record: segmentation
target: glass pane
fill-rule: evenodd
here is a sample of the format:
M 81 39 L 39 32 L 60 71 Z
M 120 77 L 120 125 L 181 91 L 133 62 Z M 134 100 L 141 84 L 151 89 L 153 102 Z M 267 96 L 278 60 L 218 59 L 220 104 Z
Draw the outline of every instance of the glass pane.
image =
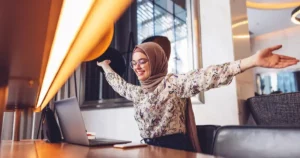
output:
M 297 77 L 298 74 L 300 74 L 297 70 L 296 72 L 287 72 L 269 73 L 261 74 L 257 75 L 257 84 L 258 94 L 263 94 L 282 93 L 286 93 L 295 92 L 299 91 L 298 86 L 299 88 Z
M 153 9 L 153 5 L 151 1 L 139 1 L 137 4 L 137 19 L 138 37 L 138 43 L 140 43 L 146 38 L 153 35 L 154 33 L 154 29 L 153 16 L 154 18 Z
M 170 41 L 175 38 L 173 36 L 174 29 L 173 24 L 173 15 L 169 13 L 165 10 L 156 5 L 154 7 L 154 12 L 156 13 L 154 17 L 155 29 L 155 35 L 159 35 L 168 36 Z
M 188 64 L 188 56 L 192 56 L 192 52 L 187 52 L 187 23 L 186 25 L 187 13 L 185 7 L 186 0 L 177 0 L 173 2 L 172 0 L 153 0 L 149 1 L 143 0 L 138 2 L 138 43 L 140 43 L 145 39 L 151 36 L 156 35 L 167 36 L 171 43 L 171 53 L 169 63 L 169 73 L 181 73 L 189 71 Z M 143 12 L 147 11 L 147 13 Z

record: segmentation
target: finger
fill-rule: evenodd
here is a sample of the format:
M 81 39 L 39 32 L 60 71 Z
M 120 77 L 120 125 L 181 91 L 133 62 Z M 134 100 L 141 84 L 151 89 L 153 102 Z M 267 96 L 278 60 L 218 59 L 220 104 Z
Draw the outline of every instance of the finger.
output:
M 281 59 L 278 61 L 283 62 L 299 62 L 299 60 L 295 59 Z
M 291 60 L 289 61 L 281 61 L 278 63 L 283 64 L 297 64 L 299 62 L 296 60 Z
M 298 60 L 296 58 L 288 56 L 283 55 L 279 55 L 280 59 L 295 59 Z
M 277 63 L 274 67 L 275 68 L 283 68 L 287 66 L 288 65 L 290 64 L 287 62 L 281 62 Z
M 279 64 L 273 67 L 274 68 L 279 69 L 287 67 L 287 66 L 283 64 Z
M 292 61 L 294 62 L 281 62 L 275 65 L 274 68 L 283 68 L 288 67 L 294 65 L 295 65 L 299 62 Z
M 283 47 L 281 46 L 283 45 L 277 45 L 275 46 L 267 48 L 271 51 L 277 50 Z

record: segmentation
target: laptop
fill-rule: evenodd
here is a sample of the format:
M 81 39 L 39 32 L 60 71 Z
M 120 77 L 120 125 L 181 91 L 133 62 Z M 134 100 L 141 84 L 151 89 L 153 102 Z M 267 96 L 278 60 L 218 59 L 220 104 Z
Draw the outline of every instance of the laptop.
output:
M 89 146 L 110 145 L 119 144 L 130 143 L 131 141 L 118 140 L 102 138 L 92 139 L 89 140 L 87 135 L 85 126 L 81 113 L 79 106 L 79 104 L 76 97 L 72 97 L 67 99 L 57 101 L 54 103 L 59 122 L 64 139 L 65 142 L 75 144 Z

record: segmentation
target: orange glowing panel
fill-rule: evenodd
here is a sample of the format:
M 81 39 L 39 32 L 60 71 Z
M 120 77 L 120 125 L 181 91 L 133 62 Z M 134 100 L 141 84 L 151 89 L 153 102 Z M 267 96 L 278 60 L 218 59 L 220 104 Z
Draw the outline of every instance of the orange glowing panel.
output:
M 118 19 L 125 10 L 131 4 L 132 0 L 94 0 L 93 4 L 74 40 L 70 46 L 64 59 L 53 81 L 44 98 L 37 106 L 41 106 L 41 109 L 45 107 L 47 104 L 54 96 L 72 74 L 77 67 L 81 64 L 81 62 L 88 58 L 89 53 L 93 51 L 95 47 L 96 47 L 104 41 L 107 40 L 103 37 L 110 37 L 106 36 L 110 29 Z M 76 1 L 71 0 L 73 4 Z
M 53 43 L 51 48 L 50 55 L 48 61 L 47 66 L 42 84 L 41 91 L 40 91 L 37 105 L 40 106 L 57 73 L 70 48 L 70 47 L 79 31 L 79 30 L 92 6 L 94 0 L 64 0 L 56 31 Z

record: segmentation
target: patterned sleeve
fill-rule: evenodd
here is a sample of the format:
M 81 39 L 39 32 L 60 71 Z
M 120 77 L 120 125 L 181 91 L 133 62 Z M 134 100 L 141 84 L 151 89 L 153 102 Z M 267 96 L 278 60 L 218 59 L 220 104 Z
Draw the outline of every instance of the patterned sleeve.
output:
M 182 98 L 186 98 L 191 97 L 197 94 L 202 91 L 206 91 L 210 89 L 219 87 L 223 85 L 227 85 L 230 84 L 234 76 L 241 72 L 240 63 L 240 59 L 239 61 L 229 62 L 231 63 L 226 63 L 221 65 L 217 65 L 211 66 L 205 69 L 202 69 L 194 70 L 185 74 L 175 75 L 173 80 L 171 84 L 177 88 L 174 88 L 178 96 Z
M 110 85 L 114 90 L 115 91 L 120 95 L 131 101 L 134 101 L 139 98 L 139 97 L 142 92 L 142 90 L 140 86 L 133 85 L 129 83 L 127 83 L 124 79 L 114 72 L 110 72 L 105 74 L 106 79 Z

